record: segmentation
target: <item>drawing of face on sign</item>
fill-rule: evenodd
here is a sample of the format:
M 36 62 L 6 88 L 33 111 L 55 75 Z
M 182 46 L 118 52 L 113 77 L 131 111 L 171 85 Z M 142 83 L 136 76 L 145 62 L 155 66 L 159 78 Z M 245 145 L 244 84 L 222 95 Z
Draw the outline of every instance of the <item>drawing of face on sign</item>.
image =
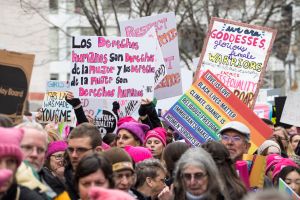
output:
M 23 70 L 19 68 L 0 64 L 0 76 L 1 74 L 0 83 L 0 105 L 2 105 L 0 108 L 0 113 L 8 115 L 21 115 L 22 113 L 24 102 L 27 95 L 28 89 L 27 91 L 28 85 L 26 75 Z
M 115 131 L 117 122 L 117 118 L 113 112 L 106 110 L 102 110 L 98 109 L 100 110 L 95 114 L 94 123 L 100 131 L 103 137 L 106 133 L 112 133 Z

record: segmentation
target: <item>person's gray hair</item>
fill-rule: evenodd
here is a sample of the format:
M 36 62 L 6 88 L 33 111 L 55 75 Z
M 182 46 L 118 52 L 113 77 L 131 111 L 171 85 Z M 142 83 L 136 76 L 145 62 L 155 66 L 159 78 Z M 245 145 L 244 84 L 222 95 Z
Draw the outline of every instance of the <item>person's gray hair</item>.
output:
M 251 193 L 250 193 L 243 198 L 243 200 L 286 200 L 290 198 L 286 195 L 286 194 L 274 189 L 266 189 L 268 190 L 263 190 Z
M 47 132 L 43 127 L 42 125 L 36 122 L 34 122 L 26 121 L 28 122 L 24 122 L 19 124 L 14 127 L 19 128 L 26 130 L 26 129 L 33 129 L 39 132 L 44 135 L 45 135 L 46 139 L 46 144 L 48 144 L 48 136 Z M 26 133 L 26 132 L 25 130 L 25 135 Z
M 220 188 L 221 192 L 222 191 L 224 190 L 224 186 L 221 181 L 219 172 L 217 167 L 213 159 L 209 153 L 202 148 L 200 147 L 195 147 L 197 148 L 192 148 L 186 151 L 177 162 L 175 170 L 175 181 L 180 181 L 182 173 L 185 168 L 190 165 L 199 167 L 204 170 L 205 170 L 208 176 L 208 185 L 217 184 Z
M 154 178 L 158 176 L 158 170 L 162 170 L 165 174 L 166 172 L 166 170 L 159 160 L 154 158 L 149 159 L 143 160 L 143 161 L 136 164 L 135 169 L 137 179 L 136 184 L 135 186 L 138 187 L 142 186 L 146 180 L 147 177 Z

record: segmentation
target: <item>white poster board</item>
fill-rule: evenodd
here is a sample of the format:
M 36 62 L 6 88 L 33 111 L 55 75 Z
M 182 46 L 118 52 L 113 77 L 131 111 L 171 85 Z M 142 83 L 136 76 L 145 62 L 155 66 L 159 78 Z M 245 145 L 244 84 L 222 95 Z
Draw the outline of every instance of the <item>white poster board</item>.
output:
M 296 92 L 290 92 L 287 94 L 287 98 L 284 105 L 283 111 L 279 122 L 292 125 L 299 127 L 300 127 L 300 92 L 298 91 Z

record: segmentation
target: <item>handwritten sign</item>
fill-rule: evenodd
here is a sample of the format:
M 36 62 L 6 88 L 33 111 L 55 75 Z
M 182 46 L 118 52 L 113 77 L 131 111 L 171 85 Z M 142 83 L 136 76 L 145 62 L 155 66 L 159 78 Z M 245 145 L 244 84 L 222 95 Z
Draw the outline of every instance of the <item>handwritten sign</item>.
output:
M 26 98 L 27 98 L 29 85 L 35 56 L 30 54 L 26 54 L 15 52 L 0 50 L 0 104 L 2 105 L 0 108 L 0 113 L 10 117 L 15 124 L 22 122 Z
M 146 98 L 153 98 L 154 88 L 155 62 L 155 38 L 141 38 L 112 37 L 82 36 L 72 38 L 72 51 L 71 55 L 72 59 L 71 76 L 71 90 L 75 97 L 84 98 L 111 99 L 116 99 L 139 100 L 143 97 Z
M 287 194 L 290 198 L 290 200 L 300 200 L 300 196 L 294 191 L 293 190 L 290 186 L 285 183 L 280 177 L 279 180 L 279 191 L 281 191 Z
M 66 123 L 71 124 L 75 121 L 75 117 L 72 106 L 65 101 L 66 93 L 69 89 L 69 85 L 65 82 L 61 81 L 48 81 L 47 84 L 46 95 L 45 93 L 43 104 L 41 111 L 42 115 L 41 121 L 44 122 L 52 122 L 56 123 L 63 122 L 68 122 Z
M 300 107 L 300 92 L 291 92 L 289 93 L 288 93 L 284 106 L 280 120 L 280 122 L 287 124 L 293 125 L 299 127 L 300 127 L 300 111 L 299 113 Z
M 228 20 L 216 18 L 212 18 L 201 54 L 195 78 L 197 79 L 208 69 L 212 71 L 229 89 L 251 109 L 254 107 L 256 98 L 258 94 L 260 85 L 266 69 L 267 62 L 271 52 L 273 43 L 276 35 L 276 30 L 264 27 L 256 26 Z
M 180 61 L 178 43 L 178 39 L 176 25 L 176 18 L 174 13 L 170 12 L 171 13 L 164 13 L 157 15 L 145 17 L 137 19 L 120 22 L 120 30 L 122 36 L 133 37 L 142 37 L 147 35 L 150 30 L 154 27 L 156 31 L 159 44 L 160 45 L 167 68 L 167 74 L 165 78 L 161 81 L 155 89 L 155 96 L 157 99 L 161 99 L 180 95 L 182 94 L 180 70 Z
M 211 72 L 208 69 L 199 80 L 193 84 L 191 88 L 179 99 L 163 117 L 167 123 L 180 133 L 185 139 L 195 146 L 199 146 L 200 144 L 210 140 L 214 140 L 218 141 L 220 137 L 218 134 L 220 128 L 230 121 L 238 121 L 243 123 L 248 126 L 251 132 L 251 141 L 252 145 L 248 153 L 252 153 L 272 134 L 272 130 L 259 118 L 242 102 Z

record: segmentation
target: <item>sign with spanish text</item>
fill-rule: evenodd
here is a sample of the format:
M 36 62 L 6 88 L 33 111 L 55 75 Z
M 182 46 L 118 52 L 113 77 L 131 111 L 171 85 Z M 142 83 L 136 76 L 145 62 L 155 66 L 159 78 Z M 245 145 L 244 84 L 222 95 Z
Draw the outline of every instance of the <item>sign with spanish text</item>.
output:
M 290 200 L 300 200 L 300 196 L 286 183 L 280 178 L 279 179 L 279 191 L 281 191 L 287 194 L 288 195 Z
M 33 67 L 34 61 L 35 56 L 31 54 L 25 54 L 17 52 L 13 52 L 4 50 L 0 50 L 0 105 L 0 113 L 3 114 L 12 119 L 13 123 L 16 124 L 22 122 L 26 99 L 28 94 L 30 80 Z
M 45 93 L 43 104 L 41 111 L 42 116 L 41 117 L 41 122 L 53 122 L 55 123 L 66 122 L 69 124 L 73 124 L 75 120 L 75 115 L 72 106 L 68 103 L 66 102 L 65 98 L 69 89 L 69 84 L 66 83 L 68 82 L 58 81 L 48 81 L 47 84 L 46 95 Z
M 167 123 L 180 133 L 191 145 L 198 146 L 206 141 L 213 140 L 217 141 L 221 139 L 218 132 L 222 126 L 231 121 L 238 121 L 245 124 L 251 130 L 251 147 L 248 153 L 252 153 L 272 134 L 272 130 L 251 110 L 230 91 L 231 90 L 224 85 L 211 71 L 207 70 L 198 81 L 194 82 L 190 89 L 179 99 L 163 117 Z
M 165 77 L 155 88 L 155 97 L 158 99 L 162 99 L 170 97 L 177 96 L 182 94 L 182 86 L 180 72 L 180 61 L 178 43 L 178 36 L 176 26 L 176 18 L 174 13 L 170 12 L 151 16 L 144 17 L 136 19 L 120 22 L 120 31 L 122 36 L 131 37 L 142 37 L 147 36 L 148 32 L 154 27 L 156 31 L 159 44 L 160 45 L 166 66 L 167 75 Z M 156 73 L 158 74 L 163 73 L 162 69 L 161 72 Z
M 200 59 L 194 81 L 195 81 L 208 69 L 210 70 L 240 99 L 250 108 L 253 109 L 265 72 L 269 56 L 272 50 L 272 46 L 274 42 L 276 34 L 276 30 L 270 28 L 246 24 L 230 20 L 222 19 L 212 17 L 200 57 Z
M 155 62 L 156 49 L 155 48 L 155 39 L 150 37 L 136 38 L 116 37 L 112 36 L 108 37 L 96 36 L 80 36 L 72 38 L 72 50 L 71 55 L 72 61 L 71 72 L 70 89 L 73 93 L 75 97 L 82 98 L 111 99 L 139 100 L 142 98 L 153 98 L 154 88 Z

